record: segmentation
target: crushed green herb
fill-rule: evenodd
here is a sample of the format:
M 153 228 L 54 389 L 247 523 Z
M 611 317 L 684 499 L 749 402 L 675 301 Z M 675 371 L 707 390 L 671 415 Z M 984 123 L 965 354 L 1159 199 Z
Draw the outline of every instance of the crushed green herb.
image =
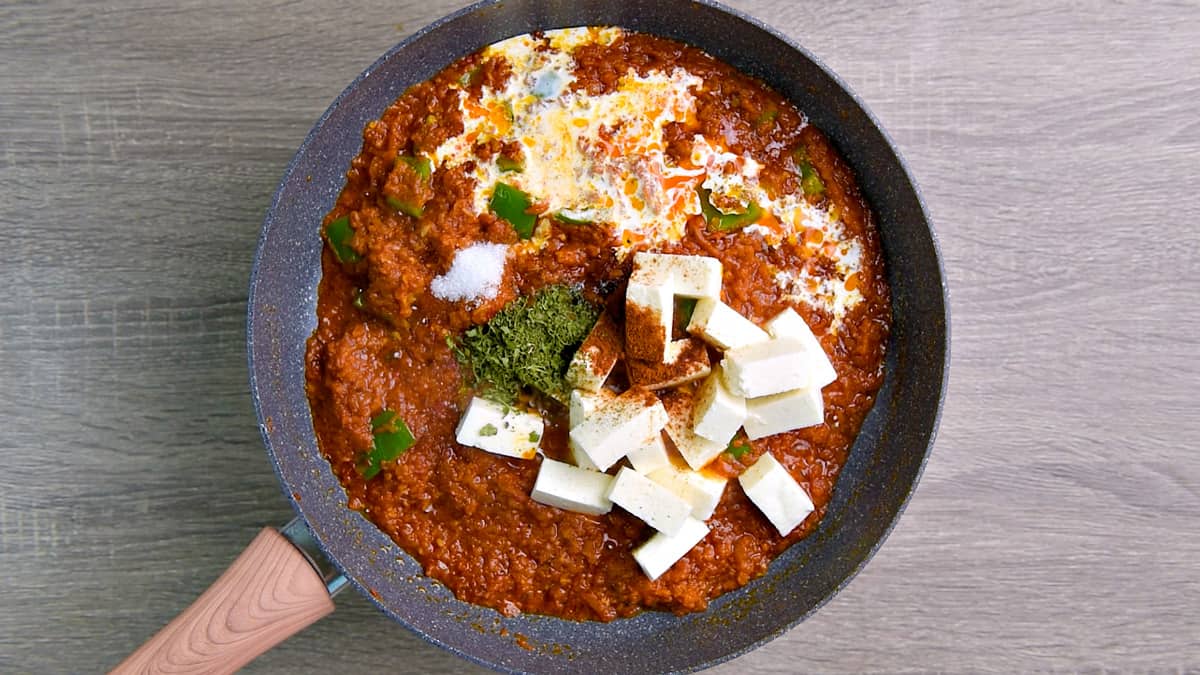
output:
M 471 383 L 478 387 L 482 397 L 511 406 L 524 388 L 561 402 L 568 399 L 569 388 L 565 381 L 565 374 L 575 348 L 583 341 L 599 316 L 599 308 L 592 306 L 578 291 L 562 285 L 551 285 L 533 295 L 516 299 L 499 312 L 487 323 L 467 330 L 457 341 L 448 336 L 447 341 L 458 360 L 469 371 Z
M 537 443 L 540 439 L 540 435 L 536 431 L 532 431 L 529 435 L 529 441 L 533 443 Z
M 498 434 L 498 430 L 495 425 L 489 423 L 480 428 L 479 433 L 480 436 L 487 437 L 494 436 Z

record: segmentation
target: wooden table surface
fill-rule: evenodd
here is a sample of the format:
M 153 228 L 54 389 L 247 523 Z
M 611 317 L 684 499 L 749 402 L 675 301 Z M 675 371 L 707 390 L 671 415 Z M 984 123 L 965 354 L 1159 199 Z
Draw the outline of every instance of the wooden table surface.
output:
M 813 618 L 764 648 L 714 670 L 721 673 L 1200 668 L 1200 348 L 1200 266 L 1200 9 L 1182 4 L 1014 2 L 1002 6 L 931 2 L 890 5 L 745 0 L 733 3 L 807 45 L 859 93 L 891 133 L 920 182 L 939 234 L 951 291 L 953 362 L 940 435 L 917 494 L 888 542 L 861 575 Z M 264 525 L 283 524 L 292 515 L 263 451 L 248 391 L 243 342 L 247 281 L 261 218 L 286 164 L 316 118 L 347 82 L 399 39 L 459 5 L 456 0 L 319 2 L 117 0 L 98 4 L 53 0 L 0 6 L 0 667 L 1 672 L 99 672 L 113 665 L 195 597 Z M 423 642 L 348 592 L 334 614 L 253 663 L 246 671 L 302 673 L 461 672 L 475 668 Z

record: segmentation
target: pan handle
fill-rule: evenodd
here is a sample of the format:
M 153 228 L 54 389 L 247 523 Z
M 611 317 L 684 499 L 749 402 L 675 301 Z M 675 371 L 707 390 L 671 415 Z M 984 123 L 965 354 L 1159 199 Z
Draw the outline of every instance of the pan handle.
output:
M 113 675 L 169 672 L 176 673 L 232 673 L 275 645 L 333 611 L 332 594 L 341 589 L 346 579 L 339 574 L 324 574 L 310 555 L 319 556 L 319 551 L 306 552 L 312 540 L 303 522 L 297 518 L 281 531 L 265 527 L 234 562 L 197 600 L 114 669 Z

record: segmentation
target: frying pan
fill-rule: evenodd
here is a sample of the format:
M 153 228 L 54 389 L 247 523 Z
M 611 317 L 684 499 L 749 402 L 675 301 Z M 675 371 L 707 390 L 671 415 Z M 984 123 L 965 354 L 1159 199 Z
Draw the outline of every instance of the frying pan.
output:
M 932 444 L 941 407 L 948 361 L 948 318 L 941 262 L 920 193 L 891 142 L 867 109 L 832 72 L 799 46 L 755 20 L 708 0 L 486 0 L 442 19 L 403 41 L 366 70 L 337 98 L 313 128 L 286 171 L 263 224 L 250 285 L 247 338 L 252 392 L 264 440 L 283 489 L 299 516 L 281 532 L 266 528 L 225 574 L 188 609 L 118 667 L 117 672 L 174 671 L 231 671 L 333 609 L 331 596 L 347 584 L 371 599 L 383 612 L 435 644 L 486 666 L 509 671 L 615 672 L 688 671 L 715 665 L 775 638 L 815 612 L 852 578 L 882 543 L 910 497 Z M 614 25 L 675 39 L 698 47 L 765 82 L 796 104 L 836 145 L 856 171 L 862 191 L 877 215 L 892 293 L 893 324 L 886 355 L 884 384 L 841 473 L 826 515 L 816 532 L 781 555 L 762 578 L 713 601 L 705 612 L 680 617 L 655 611 L 609 623 L 575 622 L 534 615 L 511 617 L 457 600 L 444 586 L 424 576 L 418 564 L 364 517 L 347 507 L 345 494 L 317 447 L 305 390 L 304 345 L 314 328 L 322 244 L 318 226 L 344 184 L 344 171 L 361 147 L 361 130 L 408 87 L 429 78 L 452 61 L 496 41 L 526 32 L 581 25 Z

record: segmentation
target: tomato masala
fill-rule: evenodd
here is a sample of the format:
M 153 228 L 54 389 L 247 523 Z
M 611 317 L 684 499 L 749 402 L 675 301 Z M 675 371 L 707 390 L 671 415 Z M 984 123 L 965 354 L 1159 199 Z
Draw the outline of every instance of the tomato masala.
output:
M 308 392 L 319 446 L 347 492 L 349 507 L 360 511 L 460 598 L 510 615 L 525 612 L 604 622 L 650 609 L 684 613 L 703 610 L 709 601 L 764 574 L 774 558 L 815 529 L 831 498 L 838 473 L 882 382 L 891 304 L 876 225 L 850 170 L 828 139 L 780 94 L 696 49 L 667 39 L 608 28 L 587 28 L 519 36 L 466 57 L 407 91 L 363 131 L 363 147 L 348 169 L 345 186 L 324 222 L 326 238 L 315 331 L 306 350 Z M 455 442 L 455 426 L 476 389 L 450 344 L 515 301 L 552 285 L 566 285 L 619 321 L 625 284 L 636 250 L 717 257 L 723 264 L 722 301 L 759 326 L 789 306 L 807 321 L 836 369 L 838 379 L 823 390 L 825 423 L 752 441 L 746 451 L 723 453 L 705 470 L 733 478 L 769 452 L 808 493 L 817 510 L 785 537 L 749 502 L 736 479 L 729 481 L 703 540 L 654 582 L 641 571 L 630 554 L 653 530 L 619 507 L 595 517 L 533 502 L 529 495 L 541 461 L 500 456 Z M 481 243 L 507 246 L 503 272 L 482 292 L 464 298 L 430 291 L 435 279 L 450 279 L 457 253 Z M 411 431 L 412 446 L 365 478 L 362 459 L 372 448 L 380 411 L 391 411 Z M 568 458 L 567 408 L 543 396 L 527 400 L 546 420 L 539 450 L 548 458 Z M 498 198 L 497 183 L 516 187 Z

